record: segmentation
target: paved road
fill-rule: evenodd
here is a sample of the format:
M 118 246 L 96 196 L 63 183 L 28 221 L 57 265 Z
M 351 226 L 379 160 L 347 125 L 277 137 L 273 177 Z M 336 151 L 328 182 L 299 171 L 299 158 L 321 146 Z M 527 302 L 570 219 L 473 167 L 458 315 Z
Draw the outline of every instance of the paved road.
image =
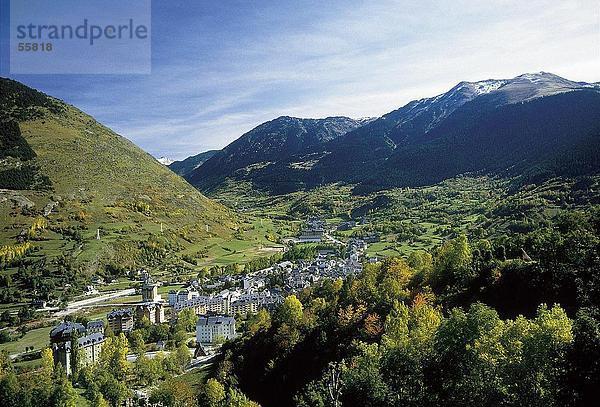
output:
M 324 237 L 334 243 L 338 245 L 344 246 L 343 245 L 345 244 L 339 240 L 336 239 L 330 235 L 326 233 L 324 233 Z
M 87 306 L 117 298 L 125 296 L 135 295 L 135 289 L 131 288 L 127 289 L 105 294 L 99 296 L 87 298 L 86 299 L 70 302 L 64 310 L 60 310 L 55 307 L 51 308 L 51 307 L 40 309 L 40 311 L 58 311 L 53 315 L 60 318 L 78 311 Z

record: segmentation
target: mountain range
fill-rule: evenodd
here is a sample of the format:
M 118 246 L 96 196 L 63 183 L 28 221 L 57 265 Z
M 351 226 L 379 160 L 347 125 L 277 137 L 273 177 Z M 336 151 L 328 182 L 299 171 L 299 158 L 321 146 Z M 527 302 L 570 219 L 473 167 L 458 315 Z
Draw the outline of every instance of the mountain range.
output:
M 199 167 L 205 162 L 219 152 L 219 150 L 209 150 L 179 161 L 172 161 L 166 164 L 170 169 L 179 175 L 185 177 Z
M 346 117 L 330 117 L 322 119 L 304 119 L 286 116 L 282 116 L 262 124 L 246 133 L 210 158 L 199 167 L 187 174 L 186 178 L 194 185 L 199 185 L 206 187 L 218 186 L 224 179 L 231 176 L 238 178 L 252 177 L 256 174 L 260 174 L 262 169 L 268 169 L 275 164 L 284 162 L 290 168 L 302 171 L 309 167 L 314 160 L 320 158 L 314 153 L 319 151 L 322 146 L 349 132 L 367 123 L 369 119 L 356 120 Z M 306 159 L 296 167 L 294 161 L 297 156 Z M 267 180 L 267 184 L 273 181 Z
M 260 125 L 236 140 L 184 177 L 203 191 L 210 192 L 222 187 L 229 180 L 251 182 L 254 187 L 273 193 L 283 193 L 335 182 L 355 184 L 358 192 L 401 186 L 429 185 L 463 173 L 480 172 L 517 176 L 535 179 L 561 175 L 578 175 L 597 171 L 600 129 L 600 84 L 571 81 L 550 73 L 541 72 L 521 75 L 510 79 L 461 82 L 447 92 L 437 96 L 413 101 L 376 119 L 358 120 L 342 117 L 319 119 L 305 119 L 282 117 Z

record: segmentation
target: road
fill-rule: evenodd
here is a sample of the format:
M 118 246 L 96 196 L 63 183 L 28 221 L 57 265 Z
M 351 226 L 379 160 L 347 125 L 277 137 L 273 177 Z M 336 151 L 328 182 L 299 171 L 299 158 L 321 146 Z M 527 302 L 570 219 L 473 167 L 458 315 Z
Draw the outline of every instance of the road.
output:
M 324 237 L 334 243 L 338 245 L 344 246 L 343 245 L 345 244 L 339 240 L 336 239 L 330 235 L 326 233 L 324 233 Z
M 60 310 L 56 307 L 48 307 L 39 310 L 42 311 L 58 311 L 53 315 L 60 318 L 78 311 L 85 307 L 93 305 L 102 302 L 108 301 L 116 298 L 133 295 L 135 294 L 135 288 L 130 288 L 128 289 L 122 290 L 76 301 L 70 302 L 64 310 Z
M 194 368 L 208 363 L 215 358 L 220 355 L 220 351 L 219 351 L 207 356 L 202 356 L 198 358 L 192 359 L 190 365 L 185 369 L 188 371 Z M 171 351 L 153 351 L 149 352 L 145 352 L 145 356 L 151 359 L 155 358 L 158 353 L 161 352 L 165 354 L 171 353 Z M 126 359 L 130 362 L 136 362 L 138 355 L 136 354 L 129 354 Z M 190 348 L 190 353 L 193 354 L 194 350 Z

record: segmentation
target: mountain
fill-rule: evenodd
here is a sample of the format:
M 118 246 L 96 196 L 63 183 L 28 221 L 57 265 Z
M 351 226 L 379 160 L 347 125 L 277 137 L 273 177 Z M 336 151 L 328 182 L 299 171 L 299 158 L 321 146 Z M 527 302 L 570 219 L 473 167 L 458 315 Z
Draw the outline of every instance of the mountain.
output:
M 433 147 L 429 144 L 432 138 L 444 139 L 446 123 L 464 121 L 475 123 L 483 118 L 481 115 L 500 109 L 504 106 L 530 103 L 541 98 L 544 105 L 552 97 L 571 92 L 577 92 L 575 99 L 582 95 L 581 91 L 593 91 L 597 89 L 594 85 L 570 81 L 549 73 L 542 72 L 534 74 L 524 74 L 511 79 L 474 82 L 461 82 L 444 94 L 411 102 L 371 123 L 347 134 L 328 146 L 330 153 L 313 168 L 325 181 L 335 181 L 340 180 L 365 183 L 375 185 L 421 185 L 425 183 L 436 182 L 459 173 L 462 169 L 447 172 L 438 177 L 422 179 L 419 166 L 433 163 L 435 166 L 456 161 L 455 153 L 452 142 L 448 142 L 444 157 L 433 156 L 429 159 L 427 151 Z M 409 171 L 401 177 L 396 177 L 394 173 L 394 163 L 399 164 L 407 156 L 419 157 L 413 172 Z M 506 123 L 499 120 L 489 125 L 499 131 Z M 478 149 L 478 134 L 474 134 L 471 141 L 474 152 Z M 463 168 L 471 171 L 488 169 L 486 165 Z M 497 146 L 487 146 L 494 149 L 502 145 L 502 140 L 496 138 Z M 366 173 L 363 167 L 366 165 L 377 170 Z M 389 176 L 394 177 L 394 181 L 381 179 Z M 515 117 L 516 122 L 527 119 Z M 470 118 L 465 112 L 473 113 Z M 405 163 L 401 169 L 406 170 Z
M 179 175 L 184 177 L 199 167 L 205 162 L 219 152 L 219 150 L 209 150 L 179 161 L 172 161 L 171 163 L 167 164 L 170 169 Z
M 268 154 L 253 154 L 253 162 L 269 163 L 241 174 L 223 169 L 220 178 L 251 181 L 255 187 L 274 193 L 286 192 L 336 182 L 358 184 L 357 192 L 395 187 L 427 185 L 467 172 L 485 172 L 524 176 L 530 178 L 560 175 L 574 175 L 598 171 L 598 164 L 593 155 L 597 150 L 600 125 L 600 87 L 596 84 L 571 81 L 550 73 L 541 72 L 522 75 L 509 79 L 461 82 L 447 92 L 437 96 L 413 101 L 398 109 L 350 130 L 346 133 L 327 142 L 304 149 L 290 159 L 281 160 Z M 212 168 L 202 169 L 191 178 L 193 183 L 203 189 L 215 188 Z M 228 160 L 235 161 L 238 157 L 232 154 Z
M 331 141 L 348 132 L 362 125 L 370 119 L 355 120 L 347 117 L 330 117 L 322 119 L 306 119 L 284 116 L 262 124 L 246 133 L 209 159 L 197 169 L 188 174 L 186 178 L 193 184 L 205 189 L 220 185 L 228 177 L 242 179 L 258 170 L 267 168 L 274 163 L 285 163 L 288 167 L 296 165 L 294 157 L 305 152 L 313 153 L 326 143 Z M 310 159 L 308 163 L 298 163 L 299 168 L 310 168 Z M 314 159 L 319 159 L 315 154 Z
M 76 108 L 12 80 L 0 78 L 0 245 L 8 248 L 27 243 L 33 248 L 26 257 L 28 262 L 43 261 L 47 270 L 59 270 L 64 262 L 79 270 L 104 273 L 108 270 L 134 269 L 141 267 L 158 268 L 166 262 L 174 265 L 175 259 L 165 257 L 212 237 L 229 237 L 237 226 L 235 216 L 225 208 L 207 198 L 147 153 Z M 0 251 L 0 266 L 4 268 L 16 265 Z M 205 225 L 211 226 L 208 234 Z M 100 239 L 96 239 L 99 229 Z
M 156 160 L 158 161 L 158 162 L 166 166 L 168 166 L 174 162 L 176 162 L 175 161 L 167 157 L 162 156 Z

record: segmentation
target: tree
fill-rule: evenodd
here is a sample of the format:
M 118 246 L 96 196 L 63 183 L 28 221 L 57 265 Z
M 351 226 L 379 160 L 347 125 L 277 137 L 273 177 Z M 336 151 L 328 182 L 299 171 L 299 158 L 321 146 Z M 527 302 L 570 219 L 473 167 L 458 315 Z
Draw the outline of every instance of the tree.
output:
M 132 351 L 138 355 L 144 354 L 146 350 L 145 345 L 145 343 L 142 332 L 140 330 L 136 329 L 136 330 L 132 331 L 130 335 L 129 339 L 131 346 Z
M 472 262 L 472 252 L 465 234 L 460 234 L 457 238 L 447 241 L 438 249 L 433 262 L 434 269 L 431 277 L 431 281 L 432 286 L 442 288 L 455 285 L 464 286 L 468 280 L 473 277 L 470 266 Z
M 384 261 L 381 268 L 382 280 L 379 286 L 379 293 L 381 300 L 384 304 L 391 305 L 397 300 L 408 299 L 410 293 L 408 289 L 409 284 L 413 275 L 413 272 L 405 260 L 396 258 L 391 258 Z
M 149 401 L 154 404 L 158 404 L 167 407 L 187 407 L 196 406 L 196 400 L 194 392 L 190 384 L 184 381 L 171 379 L 164 382 L 156 389 L 151 393 Z
M 408 338 L 409 330 L 408 326 L 409 322 L 409 308 L 404 304 L 398 301 L 396 301 L 386 319 L 384 327 L 384 335 L 382 339 L 382 344 L 389 348 L 408 346 Z
M 187 332 L 194 332 L 198 318 L 193 308 L 186 308 L 182 310 L 177 314 L 176 330 L 181 330 Z
M 597 398 L 597 392 L 600 387 L 600 310 L 593 308 L 584 308 L 578 311 L 576 320 L 574 322 L 574 341 L 568 352 L 568 369 L 566 373 L 566 377 L 568 386 L 563 391 L 562 397 L 564 405 L 573 405 L 582 406 L 593 405 Z
M 169 324 L 156 324 L 151 326 L 149 330 L 148 341 L 151 342 L 166 341 L 169 337 Z
M 247 396 L 235 388 L 231 387 L 228 392 L 227 397 L 227 407 L 261 407 L 256 403 L 247 398 Z
M 90 405 L 93 407 L 110 407 L 109 403 L 108 402 L 99 391 L 96 391 L 90 399 Z
M 79 331 L 76 329 L 74 329 L 72 334 L 71 341 L 70 363 L 71 367 L 71 373 L 72 377 L 76 378 L 79 372 L 79 367 L 82 365 L 81 354 L 79 347 Z
M 302 304 L 294 294 L 287 296 L 278 311 L 279 321 L 286 324 L 293 326 L 299 325 L 302 320 L 303 316 L 303 308 Z
M 151 359 L 143 354 L 139 354 L 137 358 L 134 367 L 134 371 L 137 381 L 140 385 L 147 386 L 151 386 L 158 380 L 162 373 L 162 368 L 161 364 L 157 363 L 157 359 Z
M 206 383 L 202 390 L 200 397 L 200 406 L 213 407 L 217 407 L 221 405 L 225 398 L 225 388 L 221 383 L 216 380 L 211 378 Z
M 43 373 L 51 377 L 53 375 L 54 371 L 54 363 L 52 350 L 48 348 L 44 348 L 41 352 L 41 361 L 42 369 Z
M 553 405 L 558 398 L 560 389 L 559 384 L 563 369 L 562 362 L 565 358 L 568 345 L 573 341 L 572 322 L 561 307 L 556 305 L 549 309 L 543 303 L 538 309 L 536 317 L 532 322 L 530 328 L 525 334 L 523 340 L 523 354 L 522 361 L 519 366 L 522 374 L 519 383 L 519 396 L 523 403 L 529 400 L 536 400 L 535 405 L 542 406 Z
M 9 371 L 0 377 L 0 404 L 4 407 L 20 407 L 19 395 L 20 389 L 19 381 L 16 375 L 13 371 Z
M 363 323 L 363 331 L 367 337 L 372 338 L 377 338 L 381 334 L 382 330 L 381 318 L 376 312 L 371 314 L 367 315 Z
M 341 405 L 373 407 L 385 405 L 387 390 L 380 368 L 381 360 L 381 354 L 377 344 L 356 343 L 359 354 L 353 358 L 350 364 L 352 368 L 343 370 L 342 380 L 344 387 Z
M 271 326 L 271 317 L 268 311 L 263 308 L 261 308 L 258 313 L 250 317 L 248 323 L 248 328 L 250 335 L 253 335 L 260 330 L 268 330 Z
M 11 360 L 7 351 L 3 349 L 4 350 L 0 350 L 0 377 L 1 377 L 8 373 L 13 371 L 12 360 Z
M 174 366 L 176 372 L 181 373 L 190 362 L 191 360 L 190 350 L 185 344 L 181 344 L 176 350 L 172 352 L 168 357 L 170 361 L 172 366 Z
M 431 254 L 425 251 L 421 250 L 414 250 L 409 256 L 407 261 L 410 267 L 414 270 L 417 277 L 420 283 L 424 282 L 429 280 L 433 269 L 433 258 Z
M 77 394 L 72 385 L 70 381 L 67 377 L 63 369 L 60 367 L 56 369 L 54 388 L 52 396 L 52 405 L 58 407 L 76 407 Z
M 329 366 L 326 376 L 326 382 L 329 399 L 333 407 L 340 407 L 340 399 L 343 383 L 341 379 L 342 367 L 342 363 L 335 363 L 331 362 Z
M 434 343 L 437 360 L 435 374 L 439 375 L 439 381 L 433 386 L 433 391 L 440 395 L 447 402 L 453 405 L 493 405 L 499 403 L 503 391 L 501 377 L 496 366 L 502 363 L 502 334 L 505 326 L 496 311 L 482 304 L 473 304 L 467 312 L 457 308 L 452 310 L 449 317 L 443 321 L 436 333 Z
M 130 395 L 130 391 L 125 380 L 119 380 L 113 376 L 112 372 L 108 370 L 105 367 L 101 366 L 95 371 L 95 383 L 106 400 L 109 401 L 112 406 L 119 406 Z
M 44 348 L 41 352 L 41 368 L 39 374 L 39 385 L 40 389 L 43 394 L 43 398 L 48 399 L 52 388 L 52 382 L 54 375 L 54 363 L 52 351 L 48 348 Z
M 117 379 L 121 381 L 125 379 L 131 368 L 130 364 L 127 360 L 127 355 L 129 351 L 128 341 L 124 334 L 120 332 L 119 336 L 106 338 L 100 353 L 100 365 L 109 372 Z

